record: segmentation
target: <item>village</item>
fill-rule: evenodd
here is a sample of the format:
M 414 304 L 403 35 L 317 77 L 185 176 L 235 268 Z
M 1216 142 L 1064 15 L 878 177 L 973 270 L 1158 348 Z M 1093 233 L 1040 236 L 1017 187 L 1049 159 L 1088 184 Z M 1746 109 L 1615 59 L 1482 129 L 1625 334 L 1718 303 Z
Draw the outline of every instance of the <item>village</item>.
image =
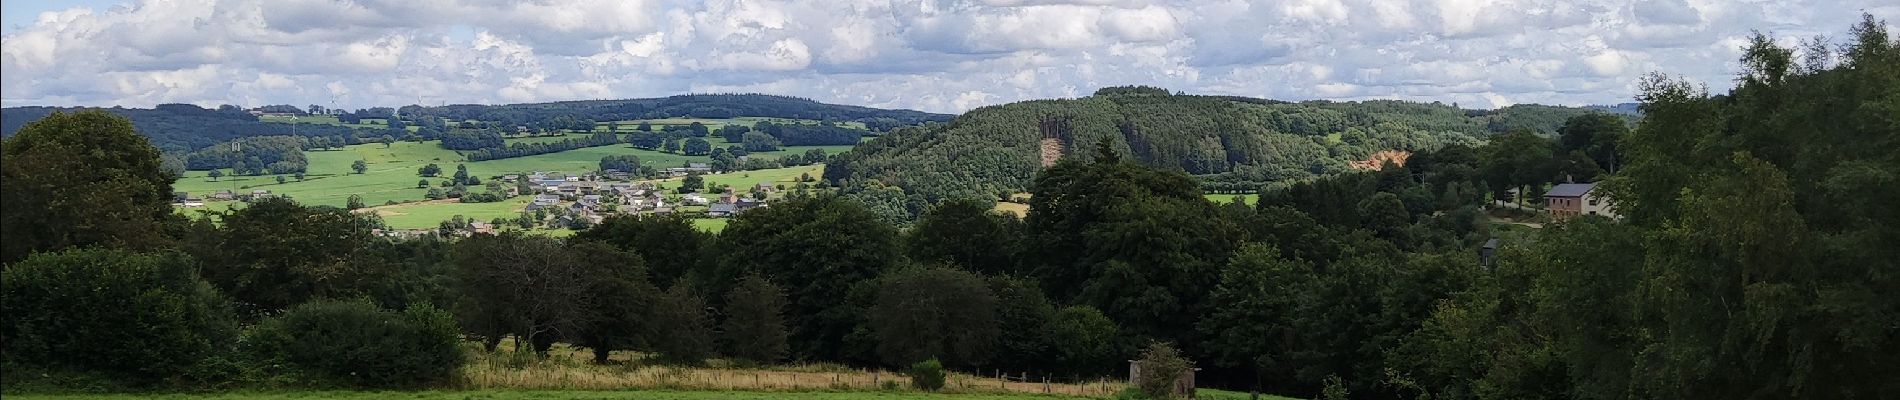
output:
M 661 169 L 659 177 L 645 177 L 614 169 L 573 173 L 558 171 L 534 171 L 490 176 L 491 188 L 503 191 L 502 202 L 516 204 L 515 217 L 483 220 L 455 215 L 432 229 L 377 228 L 372 231 L 374 235 L 395 238 L 414 238 L 426 236 L 465 236 L 492 233 L 506 229 L 580 230 L 597 224 L 614 215 L 635 215 L 678 216 L 694 219 L 724 219 L 765 206 L 775 195 L 788 189 L 783 183 L 761 182 L 739 187 L 704 181 L 704 177 L 715 172 L 707 163 L 689 163 L 684 166 Z M 205 207 L 208 203 L 225 202 L 248 203 L 285 196 L 268 189 L 223 189 L 208 193 L 175 192 L 174 205 L 188 209 Z M 378 207 L 357 208 L 358 213 L 376 213 Z M 424 201 L 469 202 L 457 198 Z M 418 201 L 387 205 L 398 206 L 423 202 Z M 527 196 L 525 203 L 512 199 Z M 796 186 L 806 187 L 802 181 Z

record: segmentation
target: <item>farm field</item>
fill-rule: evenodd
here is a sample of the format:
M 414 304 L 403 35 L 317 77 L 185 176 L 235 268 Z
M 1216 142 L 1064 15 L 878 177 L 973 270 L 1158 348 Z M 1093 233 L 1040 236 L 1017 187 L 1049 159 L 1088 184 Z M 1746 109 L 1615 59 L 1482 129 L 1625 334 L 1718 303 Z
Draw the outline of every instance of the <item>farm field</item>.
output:
M 808 175 L 814 178 L 820 177 L 823 172 L 824 165 L 809 165 L 803 166 L 762 170 L 744 171 L 701 175 L 706 185 L 710 186 L 720 184 L 728 185 L 743 193 L 758 183 L 769 183 L 775 185 L 784 185 L 789 189 L 796 184 L 801 175 Z M 674 187 L 685 178 L 668 178 L 655 181 L 664 187 Z
M 209 178 L 206 171 L 189 171 L 174 184 L 174 190 L 203 195 L 222 190 L 250 191 L 256 189 L 267 189 L 277 194 L 290 196 L 302 203 L 343 206 L 351 194 L 361 195 L 366 205 L 422 200 L 429 189 L 417 188 L 417 170 L 426 164 L 435 163 L 444 170 L 443 176 L 453 174 L 458 163 L 467 165 L 471 175 L 486 180 L 492 176 L 511 173 L 541 171 L 579 172 L 597 170 L 600 158 L 611 155 L 634 155 L 657 168 L 675 167 L 691 162 L 709 162 L 709 157 L 679 155 L 621 145 L 600 146 L 532 156 L 474 162 L 465 162 L 459 153 L 441 148 L 434 142 L 397 142 L 386 148 L 380 144 L 353 145 L 337 150 L 306 152 L 310 160 L 305 181 L 299 181 L 287 174 L 285 183 L 276 183 L 275 175 Z M 762 181 L 790 181 L 802 172 L 817 176 L 823 171 L 815 166 L 788 169 L 752 171 L 707 176 L 708 181 L 735 185 L 750 185 Z M 800 154 L 810 149 L 824 149 L 830 155 L 849 150 L 850 146 L 805 146 L 786 148 L 780 151 L 755 153 L 767 157 Z M 364 174 L 353 174 L 349 166 L 358 159 L 365 161 L 368 168 Z M 435 183 L 443 178 L 428 179 Z M 747 179 L 746 174 L 759 177 Z
M 1230 203 L 1238 199 L 1250 205 L 1254 205 L 1258 204 L 1259 194 L 1204 194 L 1205 199 L 1218 203 Z
M 468 167 L 471 175 L 485 181 L 496 175 L 542 171 L 579 172 L 597 170 L 600 158 L 611 155 L 634 155 L 656 168 L 678 167 L 691 162 L 710 162 L 710 157 L 680 155 L 636 148 L 623 144 L 593 147 L 540 155 L 466 163 L 461 153 L 441 148 L 436 142 L 349 145 L 341 149 L 305 152 L 310 162 L 304 181 L 285 174 L 285 183 L 278 183 L 275 175 L 255 176 L 227 176 L 211 181 L 207 171 L 189 171 L 174 184 L 174 190 L 202 196 L 225 189 L 244 194 L 257 189 L 271 190 L 273 194 L 289 196 L 303 204 L 345 206 L 350 195 L 358 195 L 393 229 L 423 229 L 435 227 L 442 221 L 458 215 L 482 221 L 516 216 L 529 200 L 525 196 L 498 203 L 461 203 L 450 200 L 423 202 L 429 189 L 416 187 L 419 180 L 428 180 L 433 186 L 453 174 L 458 163 Z M 811 166 L 705 175 L 708 184 L 728 184 L 743 191 L 760 182 L 793 186 L 800 175 L 821 176 L 823 165 Z M 801 154 L 811 149 L 822 149 L 831 155 L 850 150 L 852 146 L 804 146 L 754 154 L 767 158 Z M 224 210 L 239 203 L 209 201 L 204 208 L 179 208 L 180 213 L 195 215 L 198 210 Z M 443 169 L 442 178 L 421 178 L 416 170 L 432 162 Z M 725 220 L 707 220 L 696 225 L 713 232 L 723 229 Z M 364 160 L 368 169 L 362 174 L 354 174 L 349 167 L 356 160 Z M 679 177 L 660 181 L 665 186 L 678 185 Z M 509 140 L 563 140 L 559 136 Z M 722 139 L 713 138 L 714 143 L 724 144 Z
M 1029 205 L 1024 203 L 1015 203 L 998 201 L 993 210 L 994 211 L 1008 213 L 1017 217 L 1018 218 L 1025 218 L 1029 209 Z
M 521 196 L 505 201 L 489 203 L 461 203 L 455 200 L 439 200 L 370 207 L 368 212 L 372 212 L 381 217 L 388 226 L 399 229 L 418 229 L 438 226 L 440 222 L 459 215 L 479 221 L 486 222 L 496 218 L 512 218 L 517 216 L 532 198 L 527 196 Z

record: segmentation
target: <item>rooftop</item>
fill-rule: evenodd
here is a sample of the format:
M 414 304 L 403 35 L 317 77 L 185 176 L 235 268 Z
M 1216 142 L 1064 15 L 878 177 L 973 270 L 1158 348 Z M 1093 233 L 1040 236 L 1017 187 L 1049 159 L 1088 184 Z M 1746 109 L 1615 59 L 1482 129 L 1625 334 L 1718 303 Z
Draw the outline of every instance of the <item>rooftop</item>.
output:
M 1545 193 L 1545 197 L 1579 197 L 1591 191 L 1597 185 L 1594 183 L 1567 183 L 1557 185 Z

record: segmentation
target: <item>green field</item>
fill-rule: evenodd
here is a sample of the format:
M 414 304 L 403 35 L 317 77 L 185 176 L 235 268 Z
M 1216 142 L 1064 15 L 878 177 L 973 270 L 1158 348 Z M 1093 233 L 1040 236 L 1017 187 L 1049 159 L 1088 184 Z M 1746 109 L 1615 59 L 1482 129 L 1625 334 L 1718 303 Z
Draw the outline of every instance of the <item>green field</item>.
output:
M 1239 199 L 1250 205 L 1257 205 L 1259 196 L 1258 194 L 1205 194 L 1204 197 L 1209 200 L 1218 203 L 1230 203 L 1237 199 Z
M 360 195 L 368 206 L 424 201 L 428 188 L 417 188 L 417 169 L 433 162 L 443 169 L 442 177 L 426 179 L 435 185 L 454 173 L 457 164 L 467 165 L 471 175 L 486 181 L 497 175 L 538 171 L 558 171 L 572 173 L 597 170 L 600 158 L 611 155 L 637 155 L 645 163 L 659 169 L 681 166 L 690 162 L 710 162 L 710 157 L 674 154 L 636 148 L 623 144 L 593 147 L 540 155 L 466 163 L 459 152 L 443 149 L 434 141 L 420 143 L 412 142 L 355 145 L 336 150 L 311 151 L 306 153 L 310 161 L 305 180 L 299 181 L 287 174 L 285 183 L 277 183 L 274 175 L 208 178 L 207 171 L 189 171 L 174 184 L 174 189 L 203 197 L 220 190 L 248 193 L 255 189 L 271 190 L 275 194 L 288 196 L 304 204 L 343 206 L 351 194 Z M 476 203 L 434 202 L 377 207 L 391 228 L 404 229 L 430 228 L 457 214 L 485 221 L 498 217 L 514 217 L 527 201 L 524 196 L 509 201 L 494 203 Z M 744 191 L 760 181 L 792 186 L 801 174 L 822 175 L 822 166 L 810 166 L 706 175 L 707 183 L 732 185 Z M 801 153 L 816 148 L 834 154 L 849 150 L 851 146 L 804 146 L 757 154 L 763 157 L 777 157 Z M 180 210 L 192 215 L 197 210 L 224 210 L 231 204 L 226 202 L 213 202 L 202 208 Z M 364 174 L 351 173 L 350 166 L 355 160 L 364 160 L 368 168 Z M 716 230 L 724 223 L 704 223 L 701 227 Z M 562 140 L 558 136 L 510 140 Z
M 306 399 L 310 400 L 401 399 L 424 400 L 600 400 L 616 399 L 635 400 L 761 400 L 777 399 L 798 400 L 914 400 L 934 399 L 957 400 L 1016 400 L 1077 398 L 1069 396 L 1026 394 L 958 394 L 903 392 L 751 392 L 725 391 L 575 391 L 523 390 L 471 390 L 467 391 L 309 391 L 283 392 L 241 392 L 206 394 L 191 393 L 187 394 L 42 395 L 12 394 L 5 396 L 10 400 L 56 399 L 65 400 L 94 399 L 106 400 L 155 399 L 197 399 L 230 400 L 246 399 L 277 400 Z
M 1196 398 L 1204 400 L 1248 400 L 1253 399 L 1249 393 L 1212 389 L 1201 388 L 1196 390 Z M 1265 394 L 1261 394 L 1258 399 L 1265 400 L 1298 400 L 1294 398 Z

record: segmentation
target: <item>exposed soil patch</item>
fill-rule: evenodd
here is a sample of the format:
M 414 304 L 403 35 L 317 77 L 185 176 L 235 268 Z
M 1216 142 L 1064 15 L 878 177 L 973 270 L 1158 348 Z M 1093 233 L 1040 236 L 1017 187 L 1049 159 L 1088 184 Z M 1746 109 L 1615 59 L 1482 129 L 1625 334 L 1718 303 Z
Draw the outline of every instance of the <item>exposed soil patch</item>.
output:
M 1368 159 L 1349 162 L 1349 166 L 1354 169 L 1361 170 L 1377 171 L 1381 169 L 1386 161 L 1390 161 L 1399 166 L 1404 166 L 1407 160 L 1412 153 L 1408 151 L 1392 150 L 1384 150 L 1372 154 Z

